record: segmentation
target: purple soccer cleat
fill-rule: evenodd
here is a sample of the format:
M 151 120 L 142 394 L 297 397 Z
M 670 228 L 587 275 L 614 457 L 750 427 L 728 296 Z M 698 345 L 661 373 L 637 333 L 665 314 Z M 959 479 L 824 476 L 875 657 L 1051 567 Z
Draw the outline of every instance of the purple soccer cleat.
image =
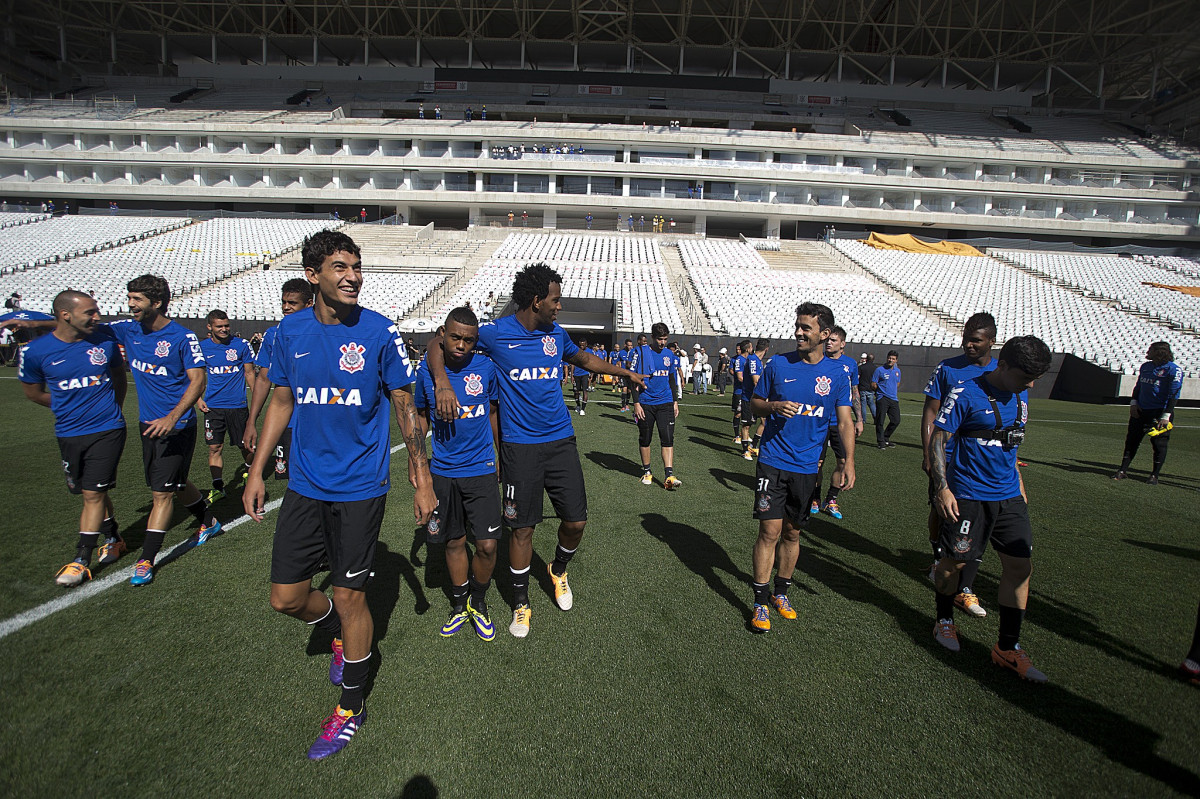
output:
M 357 714 L 351 715 L 338 706 L 332 714 L 324 720 L 322 732 L 308 751 L 308 758 L 312 760 L 319 760 L 337 753 L 347 746 L 352 738 L 365 721 L 365 707 Z
M 344 660 L 343 645 L 341 640 L 335 638 L 332 643 L 332 647 L 333 656 L 330 664 L 329 673 L 329 680 L 335 686 L 342 685 L 344 666 Z

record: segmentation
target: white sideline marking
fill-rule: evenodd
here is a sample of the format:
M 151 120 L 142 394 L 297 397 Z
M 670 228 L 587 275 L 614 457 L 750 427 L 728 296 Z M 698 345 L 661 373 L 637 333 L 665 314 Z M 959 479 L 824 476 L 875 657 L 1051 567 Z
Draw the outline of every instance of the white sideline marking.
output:
M 0 622 L 0 640 L 50 615 L 79 603 L 119 583 L 126 581 L 132 576 L 134 566 L 129 566 L 72 590 L 68 593 Z M 251 520 L 250 515 L 243 515 L 222 525 L 222 533 Z M 190 548 L 190 536 L 170 550 L 165 557 L 169 558 L 181 549 Z M 283 503 L 281 498 L 270 501 L 264 508 L 266 513 L 271 513 Z M 393 454 L 406 447 L 404 443 L 391 448 L 390 452 Z

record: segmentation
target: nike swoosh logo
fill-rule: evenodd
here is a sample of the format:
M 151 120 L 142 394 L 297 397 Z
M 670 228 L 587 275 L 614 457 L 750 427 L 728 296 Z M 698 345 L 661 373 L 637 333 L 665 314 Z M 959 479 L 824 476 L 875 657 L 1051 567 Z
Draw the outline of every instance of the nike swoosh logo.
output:
M 789 383 L 794 382 L 797 380 L 795 379 L 784 379 L 783 383 Z
M 509 344 L 506 346 L 510 349 L 516 348 L 522 345 L 518 343 L 519 344 Z
M 100 483 L 96 484 L 96 489 L 101 489 L 106 487 L 111 484 L 107 483 Z
M 294 354 L 294 359 L 299 359 L 304 357 L 310 354 L 310 352 L 307 352 L 303 353 L 298 353 Z
M 368 571 L 368 569 L 364 569 L 352 573 L 347 570 L 346 575 L 347 579 L 352 579 Z
M 494 532 L 498 530 L 500 526 L 491 526 L 488 528 L 488 532 Z
M 63 360 L 55 361 L 51 362 L 51 365 L 59 365 L 65 362 L 65 359 L 61 359 Z

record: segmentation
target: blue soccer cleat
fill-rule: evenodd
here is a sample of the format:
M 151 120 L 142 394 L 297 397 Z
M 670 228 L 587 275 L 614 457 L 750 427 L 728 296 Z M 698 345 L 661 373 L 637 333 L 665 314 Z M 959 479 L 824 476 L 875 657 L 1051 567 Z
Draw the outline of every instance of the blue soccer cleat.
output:
M 143 558 L 135 563 L 133 574 L 130 579 L 130 584 L 134 586 L 140 586 L 150 584 L 154 579 L 154 566 L 152 562 Z
M 202 524 L 197 533 L 196 546 L 203 545 L 206 541 L 222 532 L 222 528 L 220 522 L 215 519 L 212 526 L 206 526 Z

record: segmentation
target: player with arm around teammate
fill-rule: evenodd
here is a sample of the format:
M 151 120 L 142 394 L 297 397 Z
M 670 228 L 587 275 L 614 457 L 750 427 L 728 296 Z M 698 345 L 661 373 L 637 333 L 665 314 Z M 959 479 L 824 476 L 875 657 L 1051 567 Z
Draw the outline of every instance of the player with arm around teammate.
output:
M 496 637 L 485 599 L 493 576 L 502 524 L 499 488 L 497 484 L 499 437 L 498 412 L 498 381 L 494 365 L 484 354 L 473 352 L 478 336 L 478 319 L 468 307 L 452 309 L 447 317 L 441 342 L 446 371 L 459 402 L 456 419 L 447 422 L 436 417 L 435 387 L 427 368 L 419 369 L 415 394 L 416 406 L 421 413 L 421 441 L 432 426 L 432 457 L 430 471 L 437 503 L 426 527 L 429 543 L 445 543 L 445 556 L 451 583 L 452 613 L 440 630 L 443 637 L 454 635 L 470 620 L 480 638 L 489 642 Z M 469 562 L 465 536 L 469 525 L 476 545 L 473 557 Z
M 845 371 L 847 380 L 851 386 L 852 410 L 854 417 L 854 429 L 856 438 L 862 434 L 864 428 L 862 410 L 857 382 L 857 369 L 854 360 L 844 355 L 846 343 L 846 332 L 842 327 L 835 325 L 825 344 L 825 354 L 828 359 Z M 821 475 L 825 457 L 824 447 L 818 465 L 818 474 L 811 503 L 810 514 L 815 516 L 820 510 L 839 520 L 843 518 L 838 501 L 840 489 L 836 483 L 832 482 L 822 504 L 820 504 L 822 483 Z M 837 419 L 832 417 L 829 424 L 828 444 L 840 464 L 845 458 L 845 453 L 841 445 Z
M 679 411 L 677 392 L 682 392 L 682 387 L 679 358 L 666 344 L 670 334 L 666 323 L 653 323 L 651 330 L 651 344 L 636 348 L 631 358 L 630 370 L 645 377 L 646 388 L 635 393 L 633 408 L 639 432 L 639 451 L 643 472 L 641 479 L 642 485 L 652 485 L 651 446 L 655 426 L 658 430 L 665 473 L 663 486 L 668 490 L 674 490 L 683 484 L 674 474 L 673 447 L 675 424 Z
M 75 558 L 56 573 L 55 583 L 71 587 L 91 578 L 90 561 L 102 533 L 106 539 L 100 547 L 99 562 L 103 565 L 115 563 L 127 548 L 120 536 L 109 491 L 116 486 L 118 465 L 126 440 L 126 427 L 121 408 L 126 394 L 127 382 L 122 354 L 113 333 L 98 323 L 100 316 L 96 300 L 81 292 L 70 290 L 58 293 L 53 302 L 55 331 L 32 341 L 21 356 L 19 376 L 26 398 L 52 410 L 68 490 L 83 499 Z
M 503 523 L 513 532 L 509 546 L 509 564 L 514 610 L 509 632 L 518 639 L 528 636 L 532 625 L 528 588 L 534 529 L 542 520 L 543 497 L 547 494 L 560 520 L 554 559 L 548 566 L 557 605 L 563 612 L 573 608 L 573 593 L 566 570 L 582 539 L 587 520 L 587 495 L 571 420 L 559 386 L 563 361 L 591 372 L 611 374 L 631 380 L 639 389 L 645 386 L 640 376 L 607 363 L 578 348 L 555 320 L 561 308 L 561 277 L 546 263 L 528 265 L 515 276 L 512 294 L 517 313 L 480 326 L 477 348 L 494 361 L 499 378 Z M 436 338 L 428 350 L 428 368 L 435 382 L 438 414 L 442 420 L 453 419 L 459 403 L 445 370 L 441 351 Z
M 776 355 L 767 365 L 762 378 L 757 382 L 751 402 L 755 413 L 765 418 L 766 424 L 756 471 L 754 518 L 759 521 L 758 535 L 753 551 L 753 581 L 754 605 L 749 628 L 756 633 L 770 631 L 770 606 L 787 620 L 798 617 L 787 596 L 799 554 L 799 532 L 807 523 L 810 499 L 817 476 L 817 465 L 828 435 L 828 419 L 836 415 L 839 435 L 847 458 L 836 467 L 831 480 L 843 491 L 852 488 L 855 480 L 854 447 L 855 440 L 850 387 L 843 369 L 824 357 L 824 347 L 834 325 L 833 313 L 827 306 L 805 302 L 796 308 L 796 350 Z M 772 565 L 777 567 L 773 587 L 771 583 Z
M 964 327 L 962 343 L 964 354 L 940 361 L 926 385 L 921 427 L 923 454 L 923 470 L 930 476 L 930 443 L 934 430 L 934 424 L 942 402 L 955 386 L 995 369 L 996 361 L 990 354 L 995 342 L 997 329 L 994 317 L 987 313 L 976 313 L 969 318 Z M 983 617 L 987 614 L 973 591 L 974 581 L 982 562 L 982 557 L 966 562 L 959 574 L 960 586 L 955 598 L 955 606 L 972 616 Z M 929 571 L 933 576 L 937 563 L 945 553 L 941 550 L 940 535 L 941 518 L 933 507 L 934 486 L 931 478 L 928 486 L 930 508 L 928 521 L 929 537 L 933 551 L 934 564 Z
M 322 629 L 333 637 L 333 656 L 328 679 L 341 687 L 340 701 L 307 754 L 310 759 L 322 759 L 345 748 L 366 719 L 364 697 L 374 630 L 365 590 L 373 574 L 376 548 L 390 484 L 390 428 L 385 406 L 392 406 L 408 452 L 409 481 L 415 487 L 414 516 L 419 524 L 426 524 L 435 504 L 416 408 L 412 396 L 413 373 L 398 328 L 384 316 L 357 304 L 363 280 L 359 248 L 348 235 L 326 229 L 306 238 L 301 251 L 305 275 L 314 288 L 315 305 L 284 317 L 279 326 L 269 378 L 278 389 L 272 394 L 255 458 L 243 495 L 244 509 L 253 520 L 262 521 L 266 495 L 263 472 L 280 436 L 294 418 L 289 484 L 277 520 L 272 549 L 270 602 L 273 609 Z M 312 579 L 328 561 L 334 597 L 312 587 Z
M 942 521 L 940 542 L 944 553 L 935 570 L 936 604 L 935 641 L 953 653 L 961 649 L 953 618 L 954 600 L 959 588 L 959 572 L 965 563 L 979 557 L 990 540 L 1002 564 L 998 598 L 1000 620 L 998 641 L 991 651 L 991 661 L 1029 681 L 1046 682 L 1047 676 L 1032 666 L 1029 656 L 1018 643 L 1028 597 L 1031 568 L 1032 532 L 1023 483 L 1017 467 L 1017 448 L 1023 439 L 1028 415 L 1027 390 L 1050 368 L 1051 354 L 1045 343 L 1032 335 L 1010 338 L 1001 349 L 995 369 L 952 388 L 941 404 L 929 448 L 935 507 Z M 947 451 L 952 437 L 955 445 Z

